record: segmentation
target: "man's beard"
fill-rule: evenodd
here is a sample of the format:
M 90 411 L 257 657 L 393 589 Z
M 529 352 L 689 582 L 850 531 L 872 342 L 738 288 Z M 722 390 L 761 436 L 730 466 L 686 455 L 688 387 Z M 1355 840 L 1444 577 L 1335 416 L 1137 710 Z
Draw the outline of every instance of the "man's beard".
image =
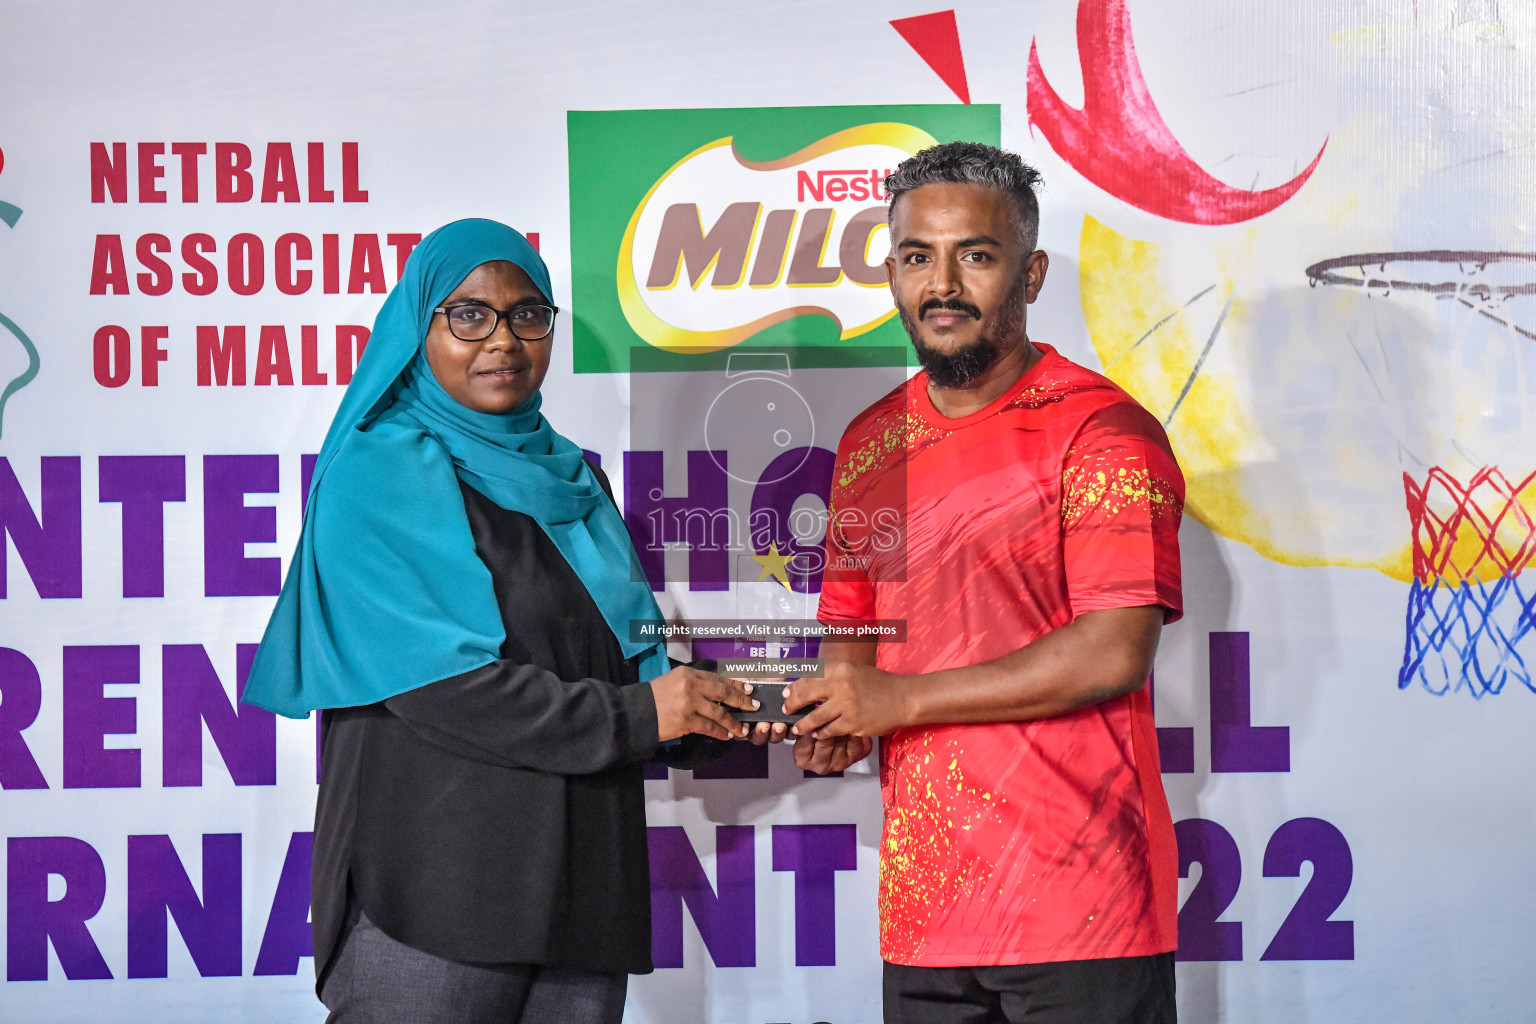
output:
M 998 343 L 986 333 L 980 334 L 975 340 L 953 351 L 942 352 L 924 343 L 920 338 L 917 326 L 904 308 L 898 307 L 901 320 L 915 349 L 920 365 L 927 371 L 930 383 L 941 389 L 954 389 L 967 387 L 995 365 L 1002 353 Z M 1008 338 L 1020 332 L 1022 326 L 1027 280 L 1021 276 L 1003 304 L 994 336 Z M 942 309 L 968 313 L 979 321 L 982 315 L 978 307 L 957 299 L 944 300 L 930 299 L 920 305 L 917 312 L 919 321 L 930 311 Z

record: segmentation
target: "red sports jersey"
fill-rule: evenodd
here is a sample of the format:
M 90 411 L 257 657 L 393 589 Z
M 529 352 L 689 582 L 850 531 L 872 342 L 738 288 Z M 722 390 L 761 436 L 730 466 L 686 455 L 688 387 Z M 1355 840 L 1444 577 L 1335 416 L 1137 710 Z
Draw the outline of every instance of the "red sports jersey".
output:
M 1182 514 L 1183 480 L 1162 428 L 1136 401 L 1110 381 L 1037 344 L 1044 355 L 1006 394 L 974 414 L 949 420 L 932 408 L 923 372 L 860 414 L 842 437 L 833 480 L 827 568 L 819 608 L 821 620 L 900 619 L 907 623 L 905 643 L 879 643 L 876 664 L 892 673 L 917 674 L 984 662 L 1013 652 L 1086 611 L 1161 604 L 1170 622 L 1182 613 L 1177 529 Z M 925 726 L 899 729 L 881 742 L 881 784 L 885 811 L 879 900 L 882 956 L 893 963 L 934 967 L 1021 964 L 1161 953 L 1176 947 L 1177 859 L 1173 828 L 1162 785 L 1149 694 L 1145 689 L 1061 717 L 1016 723 Z

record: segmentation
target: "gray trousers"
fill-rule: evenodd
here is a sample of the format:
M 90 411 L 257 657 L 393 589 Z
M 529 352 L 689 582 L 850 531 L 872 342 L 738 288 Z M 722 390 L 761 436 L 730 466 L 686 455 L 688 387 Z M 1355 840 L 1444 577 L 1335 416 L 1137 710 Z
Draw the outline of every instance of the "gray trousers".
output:
M 383 933 L 365 916 L 358 913 L 321 989 L 321 1000 L 330 1012 L 326 1024 L 620 1024 L 628 976 L 518 964 L 466 964 L 444 959 L 400 943 Z

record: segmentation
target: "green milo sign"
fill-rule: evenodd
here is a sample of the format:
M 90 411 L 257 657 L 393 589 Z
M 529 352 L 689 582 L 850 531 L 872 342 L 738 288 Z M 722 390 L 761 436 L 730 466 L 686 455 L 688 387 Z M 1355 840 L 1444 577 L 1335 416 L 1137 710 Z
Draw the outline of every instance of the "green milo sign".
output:
M 573 257 L 574 365 L 577 372 L 716 369 L 731 352 L 746 348 L 794 349 L 823 366 L 905 363 L 909 347 L 890 300 L 883 260 L 889 248 L 883 177 L 909 155 L 934 144 L 961 139 L 998 144 L 1001 113 L 996 105 L 895 106 L 568 112 Z

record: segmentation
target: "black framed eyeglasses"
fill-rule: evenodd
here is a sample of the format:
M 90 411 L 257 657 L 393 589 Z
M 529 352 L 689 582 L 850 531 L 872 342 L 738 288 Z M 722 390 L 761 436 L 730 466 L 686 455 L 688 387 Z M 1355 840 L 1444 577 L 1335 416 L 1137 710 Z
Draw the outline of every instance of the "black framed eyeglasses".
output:
M 553 329 L 558 307 L 537 303 L 522 303 L 505 310 L 498 310 L 483 303 L 472 302 L 434 308 L 434 313 L 445 314 L 453 337 L 463 341 L 484 341 L 494 333 L 499 322 L 506 321 L 512 334 L 521 341 L 537 341 L 548 337 Z

